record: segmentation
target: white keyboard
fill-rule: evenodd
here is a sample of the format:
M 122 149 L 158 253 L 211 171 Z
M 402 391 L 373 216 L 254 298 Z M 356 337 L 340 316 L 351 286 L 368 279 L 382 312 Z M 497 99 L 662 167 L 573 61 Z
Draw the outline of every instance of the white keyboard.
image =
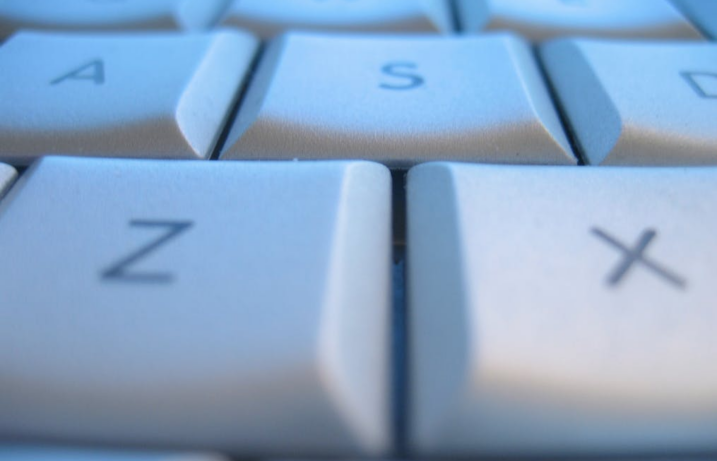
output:
M 231 459 L 546 459 L 717 459 L 717 217 L 717 0 L 25 0 L 0 0 L 0 461 L 227 461 Z

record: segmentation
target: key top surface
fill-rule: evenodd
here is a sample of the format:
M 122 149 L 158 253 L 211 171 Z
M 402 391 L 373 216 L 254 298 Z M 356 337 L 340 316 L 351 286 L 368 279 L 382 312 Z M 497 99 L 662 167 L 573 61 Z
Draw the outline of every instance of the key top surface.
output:
M 717 222 L 713 217 L 717 194 L 717 168 L 683 169 L 515 167 L 447 164 L 421 165 L 408 173 L 409 300 L 411 308 L 412 434 L 415 451 L 425 456 L 520 455 L 542 456 L 712 453 L 717 447 L 717 344 L 714 333 L 717 317 L 715 274 Z
M 452 32 L 452 21 L 448 2 L 444 0 L 362 0 L 358 1 L 336 0 L 273 0 L 269 2 L 262 0 L 234 0 L 221 24 L 225 26 L 234 26 L 249 30 L 263 38 L 269 38 L 288 30 L 376 32 L 421 33 Z
M 445 159 L 511 163 L 545 163 L 572 164 L 576 162 L 530 51 L 524 42 L 510 35 L 500 35 L 478 38 L 368 38 L 299 34 L 290 34 L 274 43 L 265 55 L 227 140 L 222 159 L 360 158 L 380 161 L 393 166 L 407 166 L 423 160 Z M 448 61 L 462 64 L 458 66 L 446 66 Z
M 717 45 L 705 43 L 633 43 L 621 41 L 567 40 L 548 42 L 540 50 L 548 73 L 587 161 L 592 165 L 695 165 L 717 163 L 717 133 L 714 128 L 714 121 L 717 117 Z
M 458 0 L 458 8 L 463 28 L 468 33 L 479 33 L 485 30 L 510 30 L 518 33 L 531 40 L 539 41 L 554 37 L 572 35 L 602 37 L 680 39 L 701 40 L 701 35 L 668 0 L 467 0 Z
M 9 165 L 0 163 L 0 197 L 1 199 L 8 189 L 9 189 L 17 175 L 15 169 Z
M 257 46 L 256 38 L 236 32 L 181 35 L 160 34 L 146 35 L 90 35 L 23 33 L 16 35 L 0 48 L 0 100 L 5 101 L 0 110 L 0 159 L 21 165 L 28 164 L 40 155 L 57 154 L 111 157 L 205 158 L 210 155 L 235 96 L 240 87 Z
M 226 6 L 227 0 L 61 0 L 3 0 L 0 4 L 0 38 L 9 36 L 20 29 L 82 30 L 204 30 L 216 22 Z
M 210 155 L 228 112 L 258 45 L 254 37 L 236 32 L 178 35 L 163 34 L 143 35 L 90 35 L 23 33 L 17 34 L 0 48 L 0 101 L 0 159 L 20 165 L 28 164 L 38 156 L 52 154 L 120 157 L 205 158 Z
M 384 166 L 362 162 L 236 163 L 60 158 L 41 159 L 23 177 L 23 183 L 6 198 L 0 220 L 0 330 L 0 433 L 5 436 L 68 442 L 216 450 L 244 456 L 302 454 L 307 456 L 380 455 L 388 445 L 388 333 L 390 286 L 390 175 Z
M 219 455 L 209 454 L 181 453 L 132 452 L 128 451 L 81 449 L 37 447 L 30 447 L 20 446 L 16 447 L 8 446 L 0 446 L 0 461 L 229 461 L 229 459 Z

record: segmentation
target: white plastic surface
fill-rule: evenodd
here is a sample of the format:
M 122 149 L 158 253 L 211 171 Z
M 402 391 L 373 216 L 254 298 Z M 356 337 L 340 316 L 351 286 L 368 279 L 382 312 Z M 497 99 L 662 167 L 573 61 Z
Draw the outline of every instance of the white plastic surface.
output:
M 416 453 L 435 458 L 486 456 L 603 456 L 708 453 L 717 450 L 717 285 L 713 279 L 717 270 L 716 221 L 717 168 L 581 168 L 426 164 L 412 169 L 408 177 L 408 300 L 410 308 L 411 438 Z
M 213 450 L 244 456 L 379 456 L 387 450 L 390 440 L 389 415 L 390 225 L 390 174 L 384 166 L 362 162 L 182 162 L 48 157 L 35 164 L 6 198 L 0 213 L 0 431 L 3 437 L 126 446 Z
M 578 142 L 588 163 L 595 165 L 694 165 L 717 164 L 717 133 L 713 123 L 717 116 L 717 43 L 679 43 L 578 40 L 561 39 L 546 43 L 541 49 L 541 57 Z
M 3 196 L 10 187 L 15 179 L 17 174 L 14 168 L 9 165 L 0 163 L 0 198 L 4 197 Z
M 392 166 L 409 166 L 421 161 L 443 159 L 508 163 L 572 164 L 576 162 L 530 49 L 524 41 L 509 35 L 463 38 L 333 36 L 317 34 L 289 34 L 269 47 L 246 95 L 222 154 L 222 159 L 362 158 L 383 162 Z
M 109 157 L 204 158 L 210 155 L 257 48 L 257 40 L 248 34 L 233 32 L 177 35 L 165 34 L 110 35 L 29 33 L 16 34 L 0 48 L 0 101 L 0 160 L 24 166 L 39 156 L 54 154 Z

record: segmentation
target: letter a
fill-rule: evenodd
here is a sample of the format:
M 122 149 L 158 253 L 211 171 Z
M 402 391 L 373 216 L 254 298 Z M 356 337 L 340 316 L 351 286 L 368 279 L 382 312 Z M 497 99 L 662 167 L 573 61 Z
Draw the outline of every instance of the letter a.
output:
M 96 59 L 73 70 L 51 81 L 51 85 L 56 85 L 68 80 L 86 80 L 93 81 L 96 85 L 100 85 L 104 83 L 105 79 L 104 64 L 102 60 Z

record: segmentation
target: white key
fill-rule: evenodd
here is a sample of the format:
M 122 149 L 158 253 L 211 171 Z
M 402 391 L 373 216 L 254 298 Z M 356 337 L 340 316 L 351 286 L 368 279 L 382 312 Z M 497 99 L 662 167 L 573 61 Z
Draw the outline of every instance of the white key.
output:
M 0 48 L 0 101 L 0 159 L 18 164 L 28 164 L 36 157 L 48 154 L 125 157 L 205 158 L 210 155 L 257 47 L 256 38 L 236 32 L 222 32 L 209 34 L 175 35 L 80 35 L 29 33 L 17 34 Z
M 712 0 L 673 0 L 689 19 L 695 23 L 705 33 L 713 39 L 717 39 L 717 3 Z
M 384 166 L 362 162 L 245 163 L 61 158 L 49 157 L 36 163 L 0 218 L 0 433 L 5 437 L 69 442 L 220 450 L 246 456 L 268 455 L 345 456 L 382 454 L 389 445 L 389 405 L 390 175 Z
M 15 169 L 8 165 L 0 163 L 0 198 L 2 198 L 14 181 L 17 175 Z
M 393 166 L 407 166 L 423 160 L 445 159 L 510 163 L 547 163 L 572 164 L 576 162 L 527 43 L 509 35 L 466 38 L 369 38 L 300 34 L 289 34 L 268 50 L 247 94 L 223 151 L 222 159 L 360 158 L 381 161 Z M 450 67 L 447 62 L 461 64 Z
M 213 25 L 224 11 L 228 0 L 61 0 L 3 0 L 0 4 L 0 38 L 8 36 L 21 29 L 77 30 L 203 30 Z
M 714 205 L 717 201 L 717 168 L 689 169 L 515 167 L 447 164 L 430 164 L 414 168 L 408 175 L 408 248 L 413 382 L 412 437 L 415 449 L 425 456 L 483 455 L 520 456 L 710 453 L 717 449 L 717 338 L 714 332 L 717 321 L 717 253 Z
M 433 33 L 447 33 L 452 31 L 452 22 L 450 10 L 446 0 L 274 0 L 234 0 L 222 21 L 222 25 L 238 27 L 249 30 L 263 38 L 269 38 L 287 30 L 341 31 L 370 32 Z
M 590 164 L 621 165 L 696 165 L 717 163 L 717 133 L 714 128 L 714 121 L 717 117 L 717 44 L 603 42 L 590 40 L 558 40 L 542 46 L 541 55 L 586 159 Z
M 457 0 L 463 29 L 468 33 L 478 33 L 485 30 L 511 30 L 517 32 L 531 40 L 540 41 L 553 37 L 570 35 L 606 37 L 679 39 L 700 39 L 701 35 L 680 13 L 668 0 L 471 0 Z
M 5 447 L 0 446 L 0 461 L 230 461 L 226 457 L 212 454 L 184 453 L 134 452 L 113 450 L 77 449 L 72 449 L 64 447 L 60 448 L 13 446 Z

